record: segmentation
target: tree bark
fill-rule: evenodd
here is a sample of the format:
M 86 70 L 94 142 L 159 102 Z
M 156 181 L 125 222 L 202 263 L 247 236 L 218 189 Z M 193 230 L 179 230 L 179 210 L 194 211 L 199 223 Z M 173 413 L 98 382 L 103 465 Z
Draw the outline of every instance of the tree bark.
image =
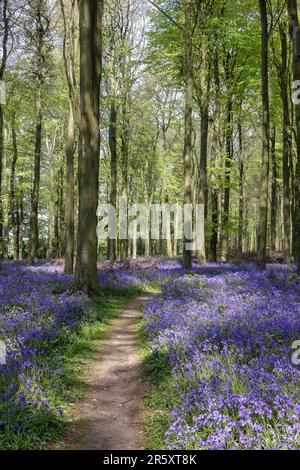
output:
M 75 230 L 75 218 L 74 197 L 75 187 L 74 164 L 76 133 L 74 110 L 70 100 L 69 118 L 68 121 L 68 129 L 66 149 L 66 191 L 65 208 L 66 230 L 65 268 L 65 274 L 72 274 L 74 265 L 74 256 L 75 242 L 74 238 Z
M 36 94 L 36 119 L 35 142 L 34 176 L 33 188 L 31 198 L 30 232 L 28 260 L 28 264 L 32 265 L 38 254 L 38 209 L 39 201 L 40 179 L 41 154 L 42 132 L 42 78 L 41 75 L 38 79 Z
M 300 102 L 295 103 L 296 115 L 296 140 L 297 158 L 295 176 L 295 211 L 294 222 L 295 244 L 295 259 L 298 267 L 298 271 L 300 274 Z M 300 81 L 300 32 L 297 7 L 297 0 L 288 0 L 287 5 L 291 30 L 293 49 L 293 77 L 295 84 Z
M 167 131 L 166 127 L 167 127 L 165 122 L 163 122 L 162 130 L 163 138 L 163 186 L 162 191 L 164 204 L 167 206 L 169 203 L 169 199 L 167 183 L 168 179 L 168 168 L 167 155 L 168 151 L 167 146 Z M 166 239 L 167 238 L 165 245 L 165 252 L 167 257 L 171 258 L 173 254 L 172 247 L 171 232 L 171 228 L 169 224 L 167 227 Z
M 81 125 L 80 129 L 81 137 L 82 154 L 79 163 L 79 200 L 78 223 L 77 254 L 76 260 L 75 281 L 78 289 L 89 295 L 96 293 L 98 289 L 97 274 L 97 223 L 98 189 L 100 145 L 100 137 L 99 124 L 100 116 L 99 101 L 101 73 L 102 39 L 102 26 L 103 0 L 79 0 L 80 34 L 80 97 Z
M 291 131 L 289 107 L 288 78 L 288 59 L 287 38 L 284 24 L 279 26 L 281 43 L 281 72 L 279 78 L 283 111 L 283 191 L 283 215 L 284 229 L 283 252 L 284 258 L 286 263 L 290 263 L 291 249 L 291 215 L 290 192 L 290 170 L 289 166 L 291 149 Z
M 277 221 L 278 205 L 277 182 L 278 172 L 277 168 L 276 155 L 276 128 L 277 127 L 273 126 L 271 137 L 271 146 L 272 168 L 272 172 L 271 195 L 271 250 L 275 253 L 277 246 Z
M 215 168 L 217 165 L 217 157 L 219 134 L 220 105 L 220 88 L 219 65 L 218 52 L 215 50 L 214 65 L 214 76 L 215 98 L 215 102 L 213 130 L 211 150 L 211 175 L 210 179 L 211 195 L 211 223 L 212 229 L 210 247 L 210 257 L 211 261 L 216 262 L 217 260 L 218 232 L 219 221 L 218 192 L 218 183 Z
M 41 157 L 42 135 L 43 93 L 45 53 L 44 54 L 45 37 L 49 24 L 48 22 L 46 27 L 44 23 L 45 18 L 43 8 L 43 2 L 40 0 L 32 7 L 35 19 L 34 47 L 36 55 L 36 64 L 37 68 L 36 77 L 35 108 L 35 144 L 34 167 L 33 187 L 31 197 L 30 231 L 28 258 L 28 264 L 33 264 L 35 259 L 38 255 L 38 240 L 39 236 L 38 227 L 38 215 L 39 203 L 40 181 Z
M 110 111 L 109 135 L 110 159 L 110 204 L 116 211 L 117 205 L 117 112 L 115 103 L 115 99 L 113 96 Z M 113 262 L 116 261 L 117 254 L 116 251 L 116 239 L 108 239 L 108 259 Z
M 224 197 L 223 210 L 221 224 L 220 251 L 220 255 L 221 261 L 227 261 L 229 253 L 229 233 L 230 229 L 229 225 L 230 221 L 230 216 L 231 172 L 233 161 L 233 85 L 234 87 L 233 79 L 233 75 L 235 67 L 236 55 L 230 51 L 227 54 L 225 66 L 225 75 L 227 91 L 226 112 L 225 148 L 226 156 L 224 168 L 225 172 L 224 181 Z
M 262 63 L 261 68 L 262 92 L 262 162 L 261 183 L 259 207 L 259 220 L 257 246 L 257 260 L 260 265 L 266 265 L 267 238 L 268 210 L 268 195 L 269 173 L 269 149 L 270 127 L 269 93 L 269 80 L 268 76 L 269 70 L 268 47 L 268 34 L 267 11 L 266 0 L 259 0 L 261 23 L 261 59 Z
M 204 210 L 204 223 L 199 228 L 201 233 L 197 234 L 199 237 L 199 246 L 197 253 L 198 262 L 201 264 L 205 263 L 207 259 L 206 253 L 205 232 L 205 222 L 207 218 L 208 190 L 207 167 L 208 129 L 209 131 L 209 100 L 210 80 L 209 76 L 210 74 L 208 61 L 206 56 L 207 52 L 204 49 L 203 54 L 202 68 L 203 68 L 202 74 L 205 77 L 202 79 L 201 90 L 200 113 L 201 114 L 200 151 L 199 174 L 199 183 L 198 204 L 203 206 Z
M 129 140 L 130 136 L 129 125 L 128 100 L 129 99 L 127 90 L 125 90 L 122 105 L 122 121 L 121 144 L 122 172 L 121 193 L 122 197 L 127 198 L 128 196 L 128 178 L 129 156 Z M 121 258 L 128 258 L 129 243 L 128 239 L 120 240 L 120 252 Z
M 13 252 L 14 260 L 17 261 L 19 260 L 19 238 L 18 215 L 18 211 L 16 202 L 15 189 L 15 178 L 16 168 L 18 157 L 17 137 L 16 133 L 15 122 L 15 116 L 13 113 L 11 129 L 12 129 L 13 156 L 11 165 L 10 188 L 10 205 L 11 223 L 13 238 Z
M 238 235 L 238 250 L 239 254 L 243 254 L 243 244 L 244 222 L 244 179 L 245 175 L 243 151 L 243 145 L 242 124 L 240 120 L 238 123 L 239 151 L 239 212 Z
M 4 149 L 4 119 L 3 104 L 0 99 L 0 257 L 3 257 L 3 215 L 2 204 L 3 190 L 2 186 L 3 180 L 3 171 Z M 7 46 L 9 33 L 8 6 L 8 0 L 3 0 L 2 13 L 3 28 L 2 43 L 2 56 L 0 66 L 0 82 L 3 82 L 5 73 L 8 54 Z
M 71 23 L 69 32 L 70 36 L 68 54 L 67 51 L 68 21 L 66 16 L 64 0 L 60 0 L 62 16 L 63 16 L 64 28 L 63 54 L 64 58 L 65 71 L 69 92 L 69 107 L 68 130 L 66 146 L 66 192 L 65 215 L 66 228 L 65 247 L 65 274 L 72 274 L 74 269 L 75 241 L 75 180 L 74 159 L 76 147 L 76 126 L 80 127 L 79 105 L 76 87 L 76 63 L 77 41 L 75 37 L 76 27 L 76 0 L 72 0 L 71 4 L 70 19 Z
M 184 142 L 184 153 L 183 157 L 184 163 L 184 203 L 186 206 L 192 204 L 192 154 L 193 150 L 192 145 L 192 120 L 193 98 L 193 89 L 194 85 L 193 74 L 192 34 L 191 19 L 191 14 L 192 0 L 185 0 L 185 57 L 186 79 L 185 108 L 185 119 Z M 191 269 L 192 265 L 192 252 L 187 245 L 191 243 L 191 239 L 192 221 L 190 217 L 185 217 L 184 224 L 185 233 L 184 236 L 183 259 L 183 265 L 185 269 Z

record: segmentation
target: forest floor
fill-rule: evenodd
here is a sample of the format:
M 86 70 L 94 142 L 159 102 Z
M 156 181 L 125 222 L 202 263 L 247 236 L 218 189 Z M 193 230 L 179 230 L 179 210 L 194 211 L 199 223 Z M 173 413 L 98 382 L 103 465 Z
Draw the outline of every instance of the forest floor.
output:
M 66 441 L 67 447 L 76 450 L 138 450 L 144 448 L 143 403 L 145 392 L 142 376 L 142 359 L 139 352 L 138 335 L 137 335 L 143 307 L 152 299 L 152 295 L 142 295 L 131 301 L 127 307 L 112 321 L 109 333 L 105 339 L 98 342 L 94 357 L 87 363 L 83 380 L 86 386 L 85 396 L 74 406 L 70 416 L 71 422 L 71 436 Z
M 63 275 L 63 268 L 49 263 L 33 267 L 20 263 L 0 263 L 0 340 L 7 342 L 7 362 L 0 367 L 0 448 L 4 450 L 63 449 L 135 450 L 142 449 L 223 450 L 300 449 L 299 413 L 300 409 L 299 387 L 300 371 L 294 351 L 300 336 L 300 285 L 295 267 L 273 262 L 262 269 L 255 262 L 194 265 L 192 271 L 185 271 L 178 260 L 157 260 L 130 264 L 121 263 L 98 271 L 99 295 L 91 300 L 74 290 L 72 277 Z

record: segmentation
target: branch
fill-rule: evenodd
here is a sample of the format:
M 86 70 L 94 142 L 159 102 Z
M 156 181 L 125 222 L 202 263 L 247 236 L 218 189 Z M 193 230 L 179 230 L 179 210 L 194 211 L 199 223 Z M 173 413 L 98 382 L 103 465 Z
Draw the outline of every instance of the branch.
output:
M 164 15 L 170 21 L 177 27 L 182 31 L 183 31 L 183 29 L 181 25 L 179 24 L 170 16 L 161 8 L 151 0 L 148 0 L 149 4 L 150 3 Z

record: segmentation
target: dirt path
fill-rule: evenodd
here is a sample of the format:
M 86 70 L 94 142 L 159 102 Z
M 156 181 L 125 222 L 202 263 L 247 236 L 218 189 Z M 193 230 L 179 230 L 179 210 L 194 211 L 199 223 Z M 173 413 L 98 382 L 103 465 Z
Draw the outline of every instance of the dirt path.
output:
M 145 304 L 151 300 L 151 296 L 145 295 L 133 300 L 112 323 L 108 337 L 99 344 L 99 356 L 87 364 L 88 370 L 86 376 L 87 391 L 84 397 L 76 406 L 71 417 L 73 424 L 74 434 L 70 448 L 77 450 L 136 450 L 143 449 L 144 439 L 142 416 L 143 399 L 145 392 L 141 375 L 141 359 L 138 354 L 137 333 L 141 310 Z

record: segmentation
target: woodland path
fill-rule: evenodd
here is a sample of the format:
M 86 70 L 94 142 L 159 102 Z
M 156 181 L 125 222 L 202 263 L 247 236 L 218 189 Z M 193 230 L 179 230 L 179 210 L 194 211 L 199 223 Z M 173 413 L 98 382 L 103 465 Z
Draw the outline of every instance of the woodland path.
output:
M 139 450 L 144 448 L 144 435 L 142 415 L 143 411 L 143 400 L 145 392 L 142 376 L 142 360 L 139 354 L 137 332 L 143 307 L 152 299 L 152 295 L 143 295 L 131 301 L 125 309 L 113 320 L 107 337 L 99 342 L 99 351 L 92 360 L 88 362 L 84 380 L 87 386 L 84 397 L 76 405 L 71 415 L 73 431 L 72 442 L 68 447 L 75 450 Z

